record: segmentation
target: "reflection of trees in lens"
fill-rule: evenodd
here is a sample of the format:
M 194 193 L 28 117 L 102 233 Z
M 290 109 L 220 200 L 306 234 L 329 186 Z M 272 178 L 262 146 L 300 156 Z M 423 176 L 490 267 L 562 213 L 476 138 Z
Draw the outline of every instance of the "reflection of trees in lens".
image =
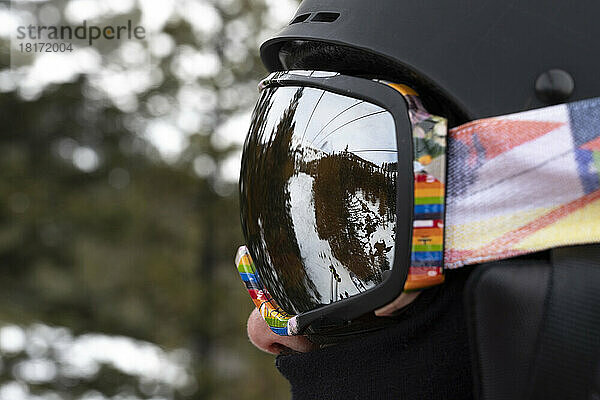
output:
M 288 180 L 295 173 L 293 152 L 291 143 L 295 127 L 294 116 L 304 89 L 298 89 L 277 125 L 271 132 L 265 132 L 269 110 L 272 106 L 272 97 L 275 91 L 267 90 L 258 103 L 253 124 L 245 146 L 244 157 L 242 161 L 241 200 L 243 220 L 247 223 L 243 227 L 249 247 L 260 276 L 279 305 L 288 312 L 300 312 L 315 308 L 320 302 L 320 296 L 314 284 L 308 277 L 303 265 L 290 211 L 290 197 L 287 187 Z M 295 308 L 288 299 L 293 299 Z M 251 165 L 253 171 L 247 171 Z M 251 176 L 254 180 L 248 181 Z
M 349 152 L 345 151 L 324 156 L 316 161 L 306 163 L 306 171 L 315 178 L 313 188 L 318 235 L 321 239 L 327 240 L 336 259 L 364 282 L 381 282 L 381 272 L 390 269 L 387 253 L 392 249 L 381 240 L 373 245 L 370 242 L 370 236 L 386 223 L 391 223 L 395 220 L 396 182 L 396 164 L 384 164 L 380 167 Z M 367 202 L 380 204 L 377 215 L 373 215 L 364 201 L 355 201 L 359 192 Z

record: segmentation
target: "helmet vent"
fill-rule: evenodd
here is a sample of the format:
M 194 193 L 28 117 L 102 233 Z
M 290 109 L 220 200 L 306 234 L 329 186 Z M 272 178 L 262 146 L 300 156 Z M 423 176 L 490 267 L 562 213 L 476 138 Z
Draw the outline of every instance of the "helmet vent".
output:
M 331 23 L 335 21 L 339 18 L 340 14 L 341 13 L 333 12 L 318 12 L 311 20 L 311 22 L 320 22 Z
M 300 23 L 305 21 L 310 17 L 311 13 L 305 13 L 307 14 L 302 14 L 296 17 L 291 21 L 289 25 Z

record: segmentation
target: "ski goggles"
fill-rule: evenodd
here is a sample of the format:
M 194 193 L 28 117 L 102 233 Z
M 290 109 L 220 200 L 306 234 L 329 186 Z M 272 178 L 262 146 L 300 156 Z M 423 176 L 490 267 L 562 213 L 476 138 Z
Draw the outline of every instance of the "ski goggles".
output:
M 594 129 L 600 121 L 600 105 L 591 100 L 472 122 L 448 131 L 446 119 L 427 113 L 415 91 L 404 85 L 316 71 L 275 72 L 260 84 L 260 94 L 243 151 L 240 180 L 241 224 L 247 245 L 239 248 L 235 263 L 252 299 L 272 331 L 281 335 L 294 335 L 347 325 L 354 319 L 392 302 L 403 291 L 421 290 L 444 282 L 444 269 L 505 258 L 558 246 L 600 241 L 600 130 Z

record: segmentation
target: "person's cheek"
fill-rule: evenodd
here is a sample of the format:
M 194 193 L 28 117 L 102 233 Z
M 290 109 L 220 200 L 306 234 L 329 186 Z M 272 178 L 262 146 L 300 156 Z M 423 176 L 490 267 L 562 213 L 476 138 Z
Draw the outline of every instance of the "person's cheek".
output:
M 257 348 L 268 353 L 277 355 L 290 349 L 297 352 L 310 352 L 318 347 L 312 343 L 304 336 L 280 336 L 272 332 L 256 308 L 249 316 L 247 328 L 249 339 Z
M 385 306 L 379 309 L 375 310 L 375 315 L 380 317 L 391 316 L 396 312 L 400 310 L 408 305 L 414 301 L 418 296 L 421 292 L 414 292 L 410 293 L 403 293 L 399 296 L 393 301 Z

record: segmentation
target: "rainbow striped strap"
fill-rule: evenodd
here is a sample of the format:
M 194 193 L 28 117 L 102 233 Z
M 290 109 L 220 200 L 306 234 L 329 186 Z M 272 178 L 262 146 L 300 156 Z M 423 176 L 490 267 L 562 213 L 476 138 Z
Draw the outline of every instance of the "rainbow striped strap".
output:
M 409 87 L 399 84 L 387 83 L 392 87 L 399 91 L 404 97 L 408 104 L 409 117 L 412 125 L 414 169 L 414 208 L 411 264 L 404 288 L 405 291 L 414 291 L 439 284 L 444 281 L 443 269 L 444 265 L 444 209 L 446 166 L 447 119 L 429 114 L 423 106 L 417 93 Z
M 600 98 L 583 101 L 471 122 L 449 131 L 448 158 L 445 267 L 452 268 L 487 261 L 496 260 L 556 247 L 596 242 L 600 241 Z
M 294 334 L 295 321 L 294 317 L 282 311 L 263 285 L 257 272 L 254 264 L 246 246 L 241 246 L 238 250 L 235 261 L 239 274 L 247 289 L 255 305 L 271 330 L 276 334 L 285 336 Z

